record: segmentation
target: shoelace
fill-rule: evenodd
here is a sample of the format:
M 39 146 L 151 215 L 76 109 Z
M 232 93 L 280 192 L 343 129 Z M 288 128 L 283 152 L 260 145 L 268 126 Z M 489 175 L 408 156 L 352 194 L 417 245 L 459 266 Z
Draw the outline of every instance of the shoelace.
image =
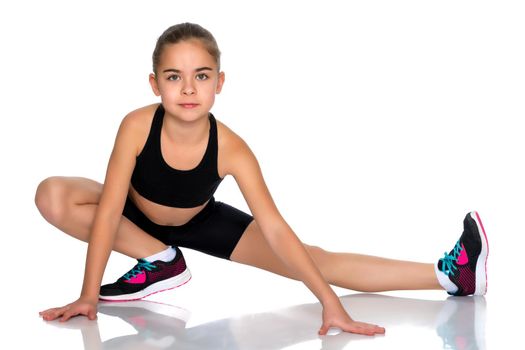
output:
M 145 270 L 151 271 L 152 270 L 156 268 L 156 266 L 149 262 L 143 259 L 139 259 L 139 260 L 138 264 L 133 267 L 130 271 L 126 273 L 123 277 L 125 280 L 129 280 L 139 274 Z
M 458 240 L 453 249 L 452 254 L 444 253 L 444 258 L 439 259 L 442 261 L 441 271 L 448 275 L 450 274 L 454 275 L 457 268 L 456 264 L 458 256 L 459 256 L 462 250 L 459 240 Z

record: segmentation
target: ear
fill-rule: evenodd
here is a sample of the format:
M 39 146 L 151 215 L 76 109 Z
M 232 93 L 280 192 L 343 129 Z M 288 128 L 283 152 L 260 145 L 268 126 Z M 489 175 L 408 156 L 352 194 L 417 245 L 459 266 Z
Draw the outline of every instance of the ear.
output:
M 153 73 L 152 72 L 149 76 L 149 82 L 153 91 L 156 96 L 160 96 L 160 92 L 156 78 L 156 75 Z
M 216 94 L 220 94 L 223 85 L 225 81 L 225 74 L 224 72 L 220 72 L 218 78 L 218 80 L 216 90 Z

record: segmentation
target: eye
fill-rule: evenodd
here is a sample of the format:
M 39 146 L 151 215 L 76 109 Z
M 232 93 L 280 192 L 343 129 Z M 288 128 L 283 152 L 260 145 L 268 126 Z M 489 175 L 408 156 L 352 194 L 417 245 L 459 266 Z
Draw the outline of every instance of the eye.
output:
M 208 79 L 208 75 L 203 73 L 199 73 L 201 74 L 197 74 L 196 77 L 197 80 L 206 80 Z
M 171 75 L 170 74 L 167 78 L 167 80 L 172 81 L 176 81 L 181 79 L 181 77 L 179 75 L 175 74 Z

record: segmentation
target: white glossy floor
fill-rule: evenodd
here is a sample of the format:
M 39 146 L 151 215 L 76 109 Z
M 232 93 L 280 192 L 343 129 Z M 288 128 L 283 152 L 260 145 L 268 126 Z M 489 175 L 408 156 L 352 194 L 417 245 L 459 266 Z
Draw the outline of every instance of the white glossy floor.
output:
M 355 319 L 377 323 L 385 327 L 387 331 L 384 336 L 369 337 L 342 333 L 334 330 L 330 336 L 319 337 L 316 332 L 320 324 L 321 307 L 301 284 L 246 267 L 206 257 L 186 250 L 186 257 L 195 265 L 193 279 L 186 285 L 174 290 L 157 294 L 142 301 L 115 303 L 100 303 L 97 321 L 90 321 L 83 317 L 77 317 L 66 323 L 42 321 L 37 314 L 39 310 L 64 303 L 76 296 L 78 285 L 67 286 L 62 279 L 45 283 L 33 292 L 27 291 L 3 302 L 11 314 L 8 325 L 3 326 L 7 339 L 22 348 L 95 349 L 399 349 L 498 349 L 517 344 L 520 338 L 518 325 L 509 320 L 513 315 L 519 317 L 525 305 L 518 294 L 509 292 L 501 282 L 503 276 L 497 276 L 498 262 L 492 265 L 493 282 L 486 297 L 449 297 L 440 291 L 413 291 L 377 294 L 355 293 L 337 289 L 344 306 Z M 129 263 L 128 259 L 117 256 L 113 263 L 121 266 L 120 259 Z M 78 281 L 79 277 L 72 273 L 71 280 Z M 48 269 L 43 262 L 42 270 Z
M 486 301 L 484 297 L 462 298 L 450 298 L 443 300 L 429 300 L 407 297 L 397 297 L 369 294 L 352 294 L 341 298 L 345 306 L 357 317 L 370 319 L 387 327 L 388 331 L 384 336 L 369 337 L 347 334 L 340 334 L 317 337 L 315 331 L 319 322 L 320 304 L 303 304 L 251 314 L 240 315 L 205 321 L 192 321 L 192 312 L 179 306 L 149 301 L 140 301 L 125 303 L 109 303 L 100 305 L 98 321 L 89 321 L 83 317 L 64 324 L 53 322 L 38 324 L 32 320 L 32 337 L 39 336 L 38 344 L 49 349 L 55 344 L 73 349 L 81 348 L 90 349 L 320 349 L 382 349 L 387 348 L 422 349 L 486 349 L 487 340 L 486 325 Z M 495 336 L 491 328 L 488 336 Z
M 175 289 L 151 300 L 122 303 L 105 303 L 100 305 L 98 321 L 90 321 L 82 317 L 76 318 L 66 323 L 45 322 L 37 317 L 35 303 L 17 301 L 17 315 L 9 321 L 9 326 L 3 326 L 8 338 L 23 348 L 98 349 L 384 349 L 388 348 L 419 349 L 476 349 L 499 348 L 504 344 L 517 344 L 519 337 L 508 318 L 513 313 L 497 309 L 511 306 L 508 302 L 495 300 L 490 297 L 448 298 L 432 293 L 408 293 L 404 296 L 394 296 L 370 294 L 350 294 L 341 297 L 342 302 L 355 318 L 373 321 L 386 327 L 387 332 L 384 336 L 368 337 L 343 333 L 321 337 L 315 334 L 320 321 L 320 306 L 316 303 L 290 303 L 288 307 L 273 307 L 266 300 L 259 312 L 250 313 L 250 306 L 244 311 L 238 307 L 250 303 L 257 304 L 261 295 L 246 295 L 242 297 L 233 292 L 226 298 L 220 293 L 216 298 L 211 290 L 207 299 L 190 301 L 179 297 L 180 292 Z M 522 302 L 512 305 L 516 312 L 524 311 Z M 183 288 L 188 290 L 193 288 L 191 283 Z M 201 298 L 201 293 L 195 292 L 195 298 Z M 39 300 L 38 305 L 44 306 L 44 302 Z

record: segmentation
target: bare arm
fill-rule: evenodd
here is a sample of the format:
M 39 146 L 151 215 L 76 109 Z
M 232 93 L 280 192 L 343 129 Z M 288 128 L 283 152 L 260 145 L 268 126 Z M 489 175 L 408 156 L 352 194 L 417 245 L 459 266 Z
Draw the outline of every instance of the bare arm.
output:
M 46 310 L 40 313 L 45 320 L 51 320 L 61 317 L 61 321 L 65 321 L 74 316 L 82 314 L 87 316 L 91 319 L 95 319 L 101 281 L 113 245 L 123 209 L 129 186 L 132 171 L 134 167 L 137 150 L 138 129 L 136 121 L 128 116 L 121 123 L 110 158 L 103 189 L 97 209 L 91 231 L 87 253 L 84 278 L 81 294 L 78 300 L 65 306 Z
M 228 163 L 228 172 L 233 175 L 249 207 L 271 248 L 276 252 L 278 257 L 295 273 L 316 296 L 323 303 L 337 297 L 333 291 L 326 282 L 299 239 L 283 218 L 279 212 L 264 181 L 260 167 L 254 155 L 244 142 L 239 140 L 231 159 Z
M 339 327 L 345 331 L 371 335 L 378 333 L 384 333 L 384 328 L 353 321 L 343 308 L 339 299 L 322 275 L 299 239 L 280 214 L 264 181 L 260 167 L 255 157 L 247 145 L 237 136 L 232 139 L 231 145 L 226 148 L 226 172 L 233 175 L 241 190 L 253 215 L 270 247 L 289 269 L 307 286 L 323 305 L 323 324 L 319 332 L 325 335 L 330 327 Z
M 98 301 L 100 285 L 107 262 L 113 246 L 128 190 L 137 152 L 137 144 L 132 121 L 125 117 L 120 127 L 115 142 L 114 148 L 110 157 L 103 189 L 92 228 L 87 253 L 84 280 L 81 296 L 93 301 Z

